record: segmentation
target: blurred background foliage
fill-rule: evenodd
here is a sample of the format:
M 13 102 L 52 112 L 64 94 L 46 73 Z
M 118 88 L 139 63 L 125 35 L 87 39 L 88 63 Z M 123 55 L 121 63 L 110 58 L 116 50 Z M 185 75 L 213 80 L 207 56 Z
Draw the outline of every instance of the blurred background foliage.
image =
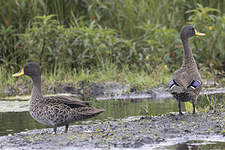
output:
M 34 61 L 38 62 L 50 72 L 58 65 L 68 68 L 75 68 L 78 70 L 83 68 L 90 69 L 95 69 L 103 64 L 110 62 L 121 68 L 124 64 L 129 65 L 130 69 L 135 68 L 143 69 L 150 72 L 162 65 L 167 65 L 172 72 L 179 67 L 182 62 L 183 54 L 183 50 L 179 36 L 179 31 L 184 24 L 192 24 L 201 32 L 206 33 L 206 37 L 199 38 L 195 37 L 195 40 L 191 40 L 192 48 L 200 69 L 205 70 L 219 74 L 224 74 L 225 66 L 225 0 L 165 0 L 161 1 L 147 0 L 56 0 L 0 0 L 0 66 L 10 71 L 18 71 L 18 66 L 29 61 Z

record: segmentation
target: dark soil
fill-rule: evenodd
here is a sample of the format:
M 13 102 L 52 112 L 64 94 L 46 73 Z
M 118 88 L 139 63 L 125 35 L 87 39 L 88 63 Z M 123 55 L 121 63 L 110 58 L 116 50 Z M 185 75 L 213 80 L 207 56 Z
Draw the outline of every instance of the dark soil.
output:
M 193 114 L 186 113 L 183 115 L 173 114 L 169 114 L 160 116 L 150 117 L 139 117 L 130 119 L 126 119 L 103 122 L 99 122 L 95 124 L 83 125 L 74 125 L 69 127 L 68 133 L 63 133 L 64 127 L 58 129 L 58 134 L 54 135 L 51 128 L 34 130 L 26 132 L 18 133 L 14 135 L 0 137 L 0 149 L 70 149 L 78 149 L 82 148 L 92 149 L 97 148 L 104 149 L 108 149 L 113 147 L 122 148 L 139 148 L 148 145 L 150 149 L 152 145 L 161 143 L 167 141 L 171 139 L 182 139 L 189 140 L 193 138 L 198 138 L 202 137 L 209 138 L 216 135 L 221 137 L 221 138 L 225 143 L 225 112 L 219 112 L 217 113 L 202 113 L 193 115 Z

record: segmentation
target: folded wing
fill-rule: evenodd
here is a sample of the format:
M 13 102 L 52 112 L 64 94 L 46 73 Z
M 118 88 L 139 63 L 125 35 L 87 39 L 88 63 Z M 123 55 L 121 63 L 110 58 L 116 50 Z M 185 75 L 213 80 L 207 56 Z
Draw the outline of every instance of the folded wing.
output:
M 44 97 L 46 103 L 49 104 L 63 104 L 68 106 L 72 108 L 87 107 L 89 106 L 89 103 L 84 101 L 82 101 L 78 99 L 72 97 L 66 96 L 47 96 L 49 97 Z

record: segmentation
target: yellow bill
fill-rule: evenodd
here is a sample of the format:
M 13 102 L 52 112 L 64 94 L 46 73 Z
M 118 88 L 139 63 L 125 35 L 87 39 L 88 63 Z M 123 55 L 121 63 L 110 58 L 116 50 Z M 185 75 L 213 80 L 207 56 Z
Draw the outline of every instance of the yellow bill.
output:
M 14 77 L 18 77 L 24 75 L 24 69 L 22 68 L 23 69 L 19 72 L 12 75 Z
M 205 33 L 202 33 L 198 32 L 195 28 L 195 36 L 205 36 Z

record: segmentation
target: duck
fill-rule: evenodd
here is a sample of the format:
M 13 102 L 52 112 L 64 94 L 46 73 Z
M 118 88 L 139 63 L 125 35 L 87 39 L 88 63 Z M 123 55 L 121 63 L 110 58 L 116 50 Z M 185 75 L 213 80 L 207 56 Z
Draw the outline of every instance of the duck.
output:
M 183 62 L 180 68 L 174 72 L 168 86 L 169 86 L 169 90 L 172 95 L 177 101 L 179 114 L 181 115 L 183 114 L 181 110 L 181 102 L 185 102 L 190 101 L 192 102 L 193 109 L 193 113 L 194 115 L 196 111 L 195 108 L 195 104 L 202 88 L 202 80 L 195 60 L 192 53 L 192 50 L 189 44 L 189 39 L 194 36 L 205 36 L 205 34 L 203 33 L 198 32 L 194 27 L 190 25 L 183 26 L 180 32 L 180 37 L 183 45 L 184 53 Z
M 89 103 L 73 97 L 65 96 L 48 96 L 44 97 L 42 94 L 41 87 L 41 72 L 40 65 L 34 62 L 30 62 L 26 64 L 25 64 L 21 70 L 21 71 L 12 75 L 13 77 L 17 77 L 25 75 L 29 76 L 32 80 L 33 82 L 33 86 L 31 94 L 29 109 L 30 115 L 38 122 L 47 126 L 53 127 L 54 135 L 57 131 L 57 127 L 61 126 L 65 126 L 65 131 L 63 132 L 67 133 L 69 125 L 69 123 L 86 119 L 93 117 L 105 111 L 102 109 L 98 109 L 89 105 Z

